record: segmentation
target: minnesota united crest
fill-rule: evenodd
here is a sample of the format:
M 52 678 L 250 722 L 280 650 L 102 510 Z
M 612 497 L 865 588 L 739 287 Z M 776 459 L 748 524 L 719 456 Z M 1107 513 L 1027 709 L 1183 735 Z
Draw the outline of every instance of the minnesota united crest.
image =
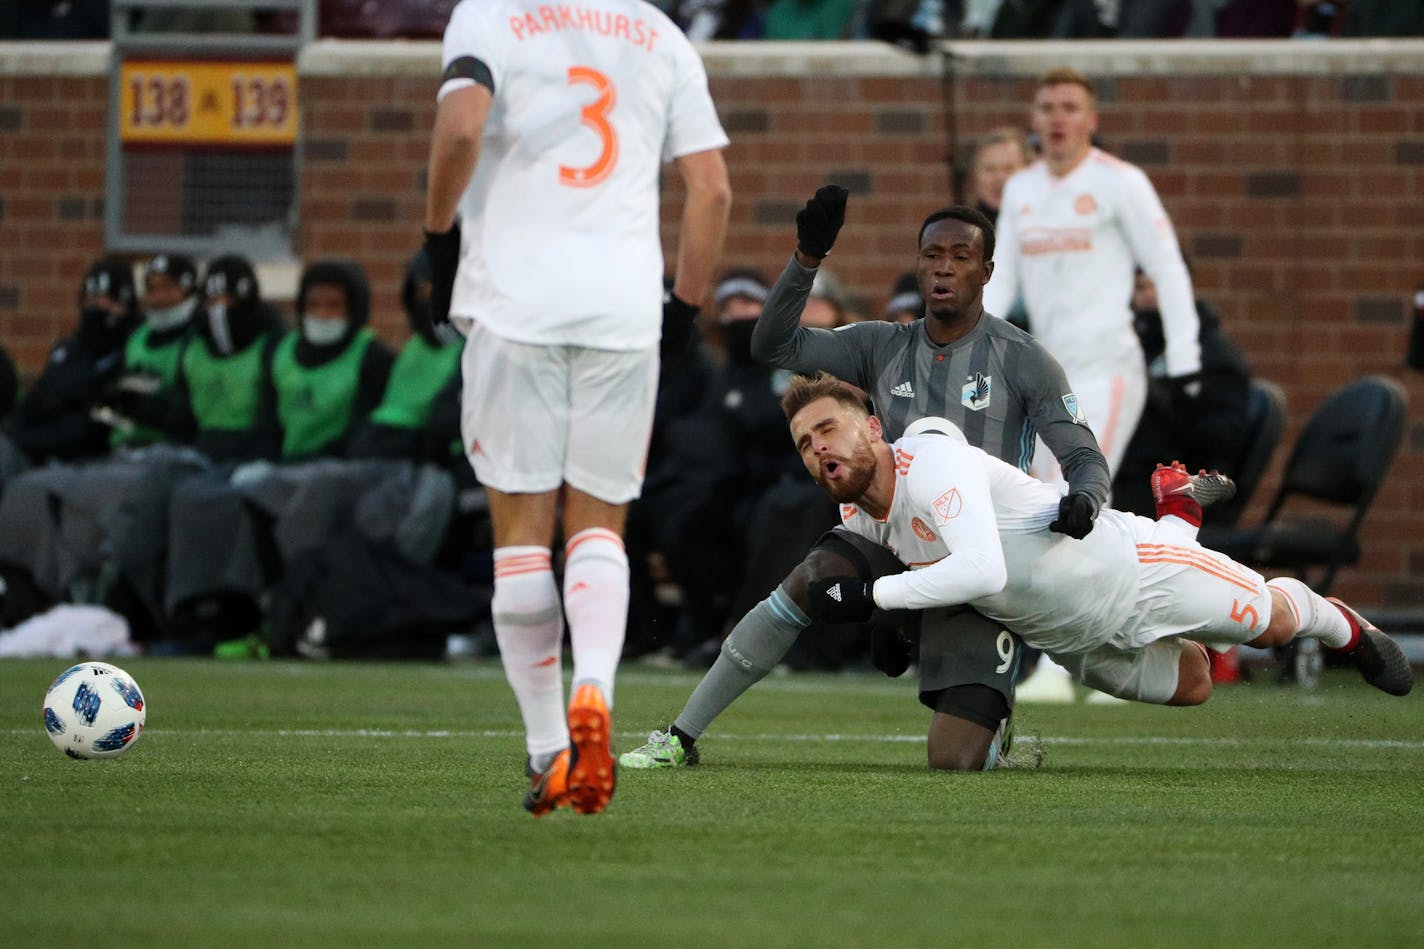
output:
M 992 388 L 992 376 L 977 372 L 970 376 L 962 389 L 961 402 L 968 409 L 978 411 L 986 409 L 990 405 Z
M 1062 401 L 1065 407 L 1072 419 L 1076 424 L 1086 424 L 1086 419 L 1081 410 L 1076 394 L 1070 393 L 1062 396 Z

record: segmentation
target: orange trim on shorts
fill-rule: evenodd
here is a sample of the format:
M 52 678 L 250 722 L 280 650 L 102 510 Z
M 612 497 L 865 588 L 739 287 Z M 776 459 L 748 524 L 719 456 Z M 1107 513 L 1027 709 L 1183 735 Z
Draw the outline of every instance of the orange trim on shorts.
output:
M 1137 544 L 1138 558 L 1141 563 L 1148 564 L 1166 563 L 1183 565 L 1195 568 L 1255 594 L 1260 592 L 1258 586 L 1253 582 L 1237 574 L 1230 572 L 1228 568 L 1201 552 L 1171 545 Z

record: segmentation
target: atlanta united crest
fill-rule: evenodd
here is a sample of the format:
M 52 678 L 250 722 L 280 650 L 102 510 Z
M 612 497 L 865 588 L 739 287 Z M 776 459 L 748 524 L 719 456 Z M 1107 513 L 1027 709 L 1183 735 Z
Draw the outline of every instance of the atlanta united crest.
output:
M 992 386 L 992 376 L 977 372 L 968 378 L 962 389 L 960 403 L 971 410 L 979 411 L 985 409 L 990 405 Z
M 1083 414 L 1076 394 L 1070 393 L 1062 396 L 1062 401 L 1066 409 L 1075 423 L 1081 425 L 1086 423 L 1086 418 Z

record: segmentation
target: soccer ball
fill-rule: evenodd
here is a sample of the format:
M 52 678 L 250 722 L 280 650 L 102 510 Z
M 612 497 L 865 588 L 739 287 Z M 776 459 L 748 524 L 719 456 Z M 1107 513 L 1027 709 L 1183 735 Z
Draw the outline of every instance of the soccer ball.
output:
M 46 731 L 56 747 L 70 757 L 80 759 L 116 757 L 126 751 L 142 733 L 146 716 L 145 698 L 131 675 L 117 667 L 103 662 L 91 661 L 74 665 L 60 674 L 50 685 L 44 701 L 43 718 Z

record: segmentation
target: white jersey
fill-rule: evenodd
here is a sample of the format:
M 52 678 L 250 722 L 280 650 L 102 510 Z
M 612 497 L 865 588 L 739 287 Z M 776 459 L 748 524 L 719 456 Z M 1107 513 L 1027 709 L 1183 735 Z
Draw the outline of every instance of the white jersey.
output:
M 728 145 L 710 96 L 703 63 L 679 27 L 644 0 L 579 0 L 567 5 L 530 0 L 466 0 L 456 6 L 444 36 L 443 67 L 470 56 L 487 67 L 494 92 L 474 176 L 461 201 L 462 249 L 450 310 L 457 320 L 476 321 L 500 337 L 526 343 L 631 350 L 655 346 L 660 334 L 663 267 L 658 181 L 662 161 Z M 475 81 L 457 77 L 442 84 L 440 97 Z
M 1006 185 L 996 226 L 995 272 L 984 290 L 984 309 L 996 315 L 1006 315 L 1021 292 L 1034 336 L 1058 359 L 1076 388 L 1080 379 L 1142 365 L 1143 355 L 1134 329 L 1130 303 L 1136 265 L 1149 275 L 1156 286 L 1165 336 L 1167 375 L 1184 376 L 1200 371 L 1199 324 L 1191 284 L 1170 220 L 1152 184 L 1139 168 L 1094 148 L 1076 168 L 1058 179 L 1041 159 L 1013 176 Z
M 1131 516 L 1105 509 L 1086 538 L 1079 541 L 1046 529 L 1057 516 L 1060 495 L 1051 487 L 977 449 L 937 434 L 904 437 L 891 446 L 897 466 L 894 497 L 886 520 L 875 520 L 853 505 L 840 506 L 844 527 L 889 549 L 910 571 L 876 580 L 873 599 L 882 609 L 923 609 L 966 602 L 1020 635 L 1028 644 L 1057 653 L 1085 652 L 1114 640 L 1136 614 L 1138 595 L 1137 546 Z

